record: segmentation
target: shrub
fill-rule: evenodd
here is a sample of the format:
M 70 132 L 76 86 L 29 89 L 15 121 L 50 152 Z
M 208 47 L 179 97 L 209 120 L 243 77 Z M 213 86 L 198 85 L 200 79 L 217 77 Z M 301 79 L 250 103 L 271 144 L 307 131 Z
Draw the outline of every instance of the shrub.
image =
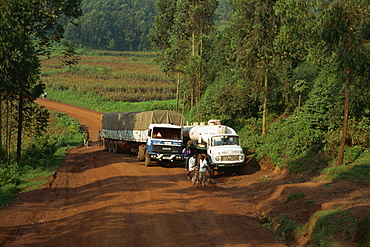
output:
M 286 202 L 288 202 L 292 201 L 297 200 L 304 197 L 306 195 L 302 192 L 295 192 L 297 193 L 293 193 L 289 195 L 288 196 L 286 200 Z
M 356 226 L 355 241 L 356 242 L 358 247 L 369 247 L 370 245 L 370 213 L 367 213 L 362 220 L 360 220 Z
M 350 209 L 345 210 L 335 210 L 321 211 L 312 216 L 310 222 L 314 224 L 310 240 L 315 246 L 331 246 L 332 238 L 343 238 L 345 239 L 353 235 L 354 231 L 355 231 L 356 221 L 354 217 L 351 213 Z
M 26 188 L 36 188 L 41 184 L 45 183 L 44 179 L 52 174 L 60 163 L 62 158 L 66 153 L 66 146 L 72 145 L 77 146 L 81 141 L 81 134 L 79 130 L 80 126 L 76 119 L 72 119 L 65 114 L 59 113 L 52 113 L 50 118 L 51 123 L 46 132 L 41 136 L 37 136 L 33 138 L 24 139 L 28 141 L 24 144 L 25 148 L 22 152 L 22 157 L 20 163 L 7 165 L 0 163 L 0 205 L 7 205 L 13 200 L 17 192 Z
M 318 149 L 323 145 L 323 136 L 321 131 L 311 128 L 311 124 L 309 120 L 303 116 L 295 116 L 293 115 L 286 118 L 279 119 L 279 120 L 269 126 L 266 137 L 265 136 L 263 144 L 258 149 L 259 157 L 267 155 L 271 158 L 273 163 L 283 167 L 285 166 L 284 158 L 288 157 L 291 159 L 296 159 L 305 155 L 313 148 Z

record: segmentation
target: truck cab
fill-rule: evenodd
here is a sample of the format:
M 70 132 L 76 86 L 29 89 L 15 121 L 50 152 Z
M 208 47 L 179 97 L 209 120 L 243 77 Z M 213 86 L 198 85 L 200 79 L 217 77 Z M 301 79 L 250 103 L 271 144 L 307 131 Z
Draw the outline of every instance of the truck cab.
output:
M 145 166 L 150 164 L 151 160 L 156 160 L 160 161 L 167 160 L 172 162 L 181 160 L 182 158 L 181 154 L 182 148 L 182 140 L 183 136 L 182 127 L 180 126 L 169 124 L 150 124 L 148 128 L 148 135 L 146 143 Z
M 207 152 L 208 160 L 209 164 L 213 167 L 221 168 L 225 167 L 242 166 L 245 160 L 245 156 L 239 142 L 239 136 L 235 134 L 236 135 L 226 134 L 216 135 L 210 137 L 208 141 L 208 147 Z

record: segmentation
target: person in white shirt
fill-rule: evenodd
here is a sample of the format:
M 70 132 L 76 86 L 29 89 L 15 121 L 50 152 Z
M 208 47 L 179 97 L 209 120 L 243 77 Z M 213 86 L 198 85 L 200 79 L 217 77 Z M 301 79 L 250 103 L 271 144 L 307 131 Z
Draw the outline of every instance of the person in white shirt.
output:
M 204 155 L 202 155 L 200 159 L 199 170 L 199 183 L 202 184 L 203 188 L 205 185 L 206 177 L 206 173 L 208 166 L 207 160 L 206 160 Z
M 192 154 L 194 155 L 190 158 L 189 157 L 188 164 L 188 171 L 189 171 L 187 175 L 187 177 L 189 180 L 192 179 L 193 173 L 196 169 L 196 154 Z

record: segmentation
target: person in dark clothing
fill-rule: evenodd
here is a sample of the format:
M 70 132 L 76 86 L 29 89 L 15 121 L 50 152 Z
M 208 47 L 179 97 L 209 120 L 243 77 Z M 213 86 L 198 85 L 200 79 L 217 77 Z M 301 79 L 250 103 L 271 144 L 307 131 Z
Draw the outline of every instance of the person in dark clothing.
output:
M 191 151 L 189 147 L 187 145 L 182 151 L 182 156 L 185 162 L 185 170 L 188 170 L 189 164 L 188 166 L 189 160 L 189 159 L 191 156 Z

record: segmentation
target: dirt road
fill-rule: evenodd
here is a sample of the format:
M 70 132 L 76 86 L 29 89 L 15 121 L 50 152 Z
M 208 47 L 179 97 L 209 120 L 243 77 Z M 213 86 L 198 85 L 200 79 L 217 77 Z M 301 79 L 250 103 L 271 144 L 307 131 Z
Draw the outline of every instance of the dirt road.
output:
M 246 199 L 238 196 L 238 191 L 244 191 L 233 185 L 233 177 L 222 177 L 223 186 L 196 188 L 186 178 L 186 171 L 181 167 L 166 167 L 156 166 L 146 167 L 129 154 L 112 154 L 101 150 L 95 142 L 91 148 L 82 147 L 73 149 L 60 168 L 44 187 L 35 191 L 20 194 L 13 204 L 0 210 L 0 246 L 122 246 L 229 246 L 264 246 L 268 247 L 285 246 L 278 242 L 270 231 L 262 226 L 254 215 L 254 205 Z M 37 100 L 41 104 L 52 110 L 66 113 L 80 121 L 81 125 L 90 131 L 92 139 L 96 141 L 96 136 L 100 126 L 100 114 L 95 112 L 51 101 Z

